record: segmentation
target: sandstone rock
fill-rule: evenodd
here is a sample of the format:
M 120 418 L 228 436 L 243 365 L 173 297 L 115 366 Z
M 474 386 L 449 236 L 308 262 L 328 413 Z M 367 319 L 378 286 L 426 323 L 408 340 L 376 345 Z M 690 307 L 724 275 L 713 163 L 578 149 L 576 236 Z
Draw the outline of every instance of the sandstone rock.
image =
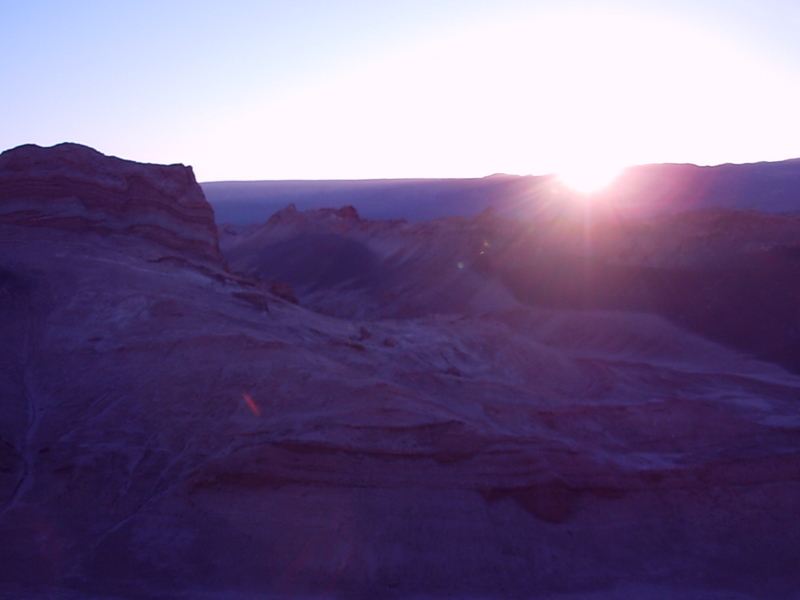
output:
M 179 254 L 144 235 L 60 226 L 34 227 L 18 214 L 0 227 L 0 597 L 141 598 L 336 597 L 340 598 L 539 597 L 560 593 L 604 598 L 792 598 L 799 592 L 800 378 L 688 332 L 656 314 L 517 306 L 516 310 L 354 321 L 313 312 L 287 302 L 271 302 L 268 312 L 257 307 L 264 289 L 219 270 L 195 268 L 204 257 L 181 245 Z M 422 254 L 434 245 L 424 235 L 472 226 L 463 222 L 416 229 Z M 387 344 L 359 344 L 360 326 Z M 153 248 L 187 260 L 149 260 Z M 342 288 L 330 287 L 324 293 L 349 299 Z
M 293 208 L 286 214 L 232 239 L 223 232 L 225 255 L 235 270 L 259 277 L 277 277 L 292 284 L 305 306 L 328 314 L 349 318 L 419 317 L 436 314 L 491 314 L 526 305 L 650 312 L 669 318 L 678 325 L 800 373 L 800 312 L 800 219 L 794 216 L 717 208 L 629 220 L 596 215 L 588 222 L 581 211 L 550 221 L 526 222 L 507 219 L 489 210 L 471 219 L 443 219 L 424 223 L 349 221 L 331 217 L 331 210 L 298 211 Z
M 27 144 L 0 154 L 0 222 L 29 227 L 57 228 L 82 233 L 96 233 L 104 235 L 134 236 L 160 246 L 162 258 L 171 257 L 215 264 L 220 261 L 213 211 L 206 201 L 190 167 L 140 164 L 104 155 L 90 148 L 76 144 L 61 144 L 48 148 Z
M 474 220 L 449 219 L 420 223 L 398 221 L 378 222 L 359 218 L 351 207 L 302 211 L 290 206 L 274 215 L 260 227 L 232 235 L 224 228 L 221 233 L 225 256 L 233 269 L 243 274 L 263 278 L 277 278 L 292 285 L 304 305 L 325 313 L 350 318 L 408 317 L 451 312 L 477 314 L 520 306 L 511 293 L 494 279 L 490 270 L 495 239 L 510 245 L 526 230 L 526 226 L 488 214 Z
M 294 304 L 299 304 L 299 301 L 293 288 L 288 284 L 284 282 L 276 280 L 269 280 L 269 292 L 276 296 Z

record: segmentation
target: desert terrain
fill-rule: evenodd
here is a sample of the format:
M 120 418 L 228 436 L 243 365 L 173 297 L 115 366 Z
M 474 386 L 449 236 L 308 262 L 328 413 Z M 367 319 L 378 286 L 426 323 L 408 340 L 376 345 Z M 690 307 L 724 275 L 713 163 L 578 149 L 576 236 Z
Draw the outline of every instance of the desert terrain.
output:
M 237 600 L 261 598 L 668 599 L 746 600 L 800 598 L 800 220 L 795 213 L 719 203 L 643 210 L 645 191 L 608 209 L 542 197 L 518 214 L 519 193 L 434 219 L 367 218 L 350 202 L 310 207 L 286 205 L 259 222 L 222 223 L 188 167 L 132 163 L 71 143 L 52 147 L 22 146 L 0 156 L 0 598 L 199 598 Z

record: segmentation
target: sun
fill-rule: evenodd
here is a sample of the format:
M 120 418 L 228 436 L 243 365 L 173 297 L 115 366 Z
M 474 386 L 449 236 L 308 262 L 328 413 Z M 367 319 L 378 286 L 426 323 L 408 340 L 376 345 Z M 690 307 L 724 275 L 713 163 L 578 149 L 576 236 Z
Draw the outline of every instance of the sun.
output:
M 622 171 L 622 167 L 589 162 L 582 164 L 577 164 L 563 167 L 558 169 L 555 174 L 559 181 L 568 188 L 583 194 L 592 194 L 600 191 L 614 181 Z

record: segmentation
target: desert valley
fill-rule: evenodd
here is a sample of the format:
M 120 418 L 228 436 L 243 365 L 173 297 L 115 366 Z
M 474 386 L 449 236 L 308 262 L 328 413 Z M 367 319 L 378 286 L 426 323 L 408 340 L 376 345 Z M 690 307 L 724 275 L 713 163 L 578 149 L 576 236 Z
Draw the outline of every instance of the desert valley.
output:
M 190 167 L 134 163 L 75 144 L 19 146 L 0 157 L 0 598 L 254 598 L 665 599 L 747 600 L 800 598 L 800 162 L 716 166 L 656 165 L 632 168 L 591 203 L 550 179 L 499 175 L 477 180 L 323 183 L 198 184 Z

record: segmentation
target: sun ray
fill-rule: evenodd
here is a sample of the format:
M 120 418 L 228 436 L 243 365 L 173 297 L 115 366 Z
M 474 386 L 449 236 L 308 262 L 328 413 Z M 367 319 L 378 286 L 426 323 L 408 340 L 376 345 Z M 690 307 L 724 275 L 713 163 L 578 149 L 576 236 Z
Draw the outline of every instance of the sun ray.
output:
M 560 182 L 567 187 L 582 194 L 591 194 L 599 191 L 613 182 L 622 171 L 621 167 L 603 164 L 599 162 L 578 162 L 558 170 L 556 175 Z

